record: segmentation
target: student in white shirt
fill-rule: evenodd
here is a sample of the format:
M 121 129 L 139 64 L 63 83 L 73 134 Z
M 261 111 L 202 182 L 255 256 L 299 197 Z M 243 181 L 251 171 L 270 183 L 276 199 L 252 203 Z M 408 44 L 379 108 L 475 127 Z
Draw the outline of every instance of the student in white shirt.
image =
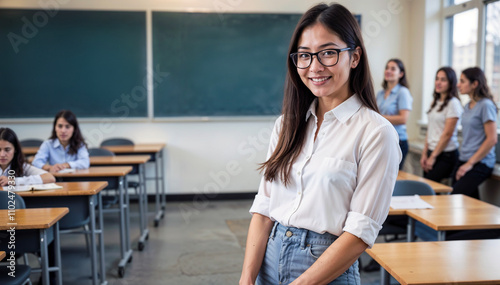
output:
M 20 143 L 14 131 L 9 128 L 0 128 L 0 166 L 1 170 L 0 177 L 0 186 L 16 185 L 26 185 L 48 183 L 56 182 L 54 176 L 46 171 L 35 167 L 26 163 L 21 147 Z M 15 177 L 13 179 L 8 177 Z
M 359 272 L 357 259 L 366 248 L 372 246 L 388 213 L 391 196 L 397 176 L 401 152 L 398 146 L 398 136 L 392 125 L 378 113 L 366 52 L 358 24 L 350 11 L 338 4 L 319 4 L 307 11 L 299 22 L 290 43 L 287 75 L 282 115 L 277 119 L 270 143 L 267 161 L 262 164 L 263 176 L 258 193 L 250 210 L 253 215 L 249 229 L 244 264 L 239 284 L 334 284 L 360 284 Z
M 433 96 L 433 101 L 428 112 L 428 126 L 425 143 L 420 162 L 424 172 L 424 177 L 438 182 L 445 178 L 449 178 L 458 160 L 458 149 L 459 145 L 457 137 L 457 127 L 459 119 L 464 111 L 458 96 L 457 85 L 457 78 L 453 69 L 449 67 L 442 67 L 437 71 L 435 79 L 435 88 Z
M 88 169 L 90 164 L 89 154 L 81 132 L 79 126 L 77 119 L 74 113 L 68 110 L 62 110 L 54 117 L 52 133 L 50 138 L 42 143 L 32 163 L 35 166 L 54 173 L 67 168 L 78 169 Z

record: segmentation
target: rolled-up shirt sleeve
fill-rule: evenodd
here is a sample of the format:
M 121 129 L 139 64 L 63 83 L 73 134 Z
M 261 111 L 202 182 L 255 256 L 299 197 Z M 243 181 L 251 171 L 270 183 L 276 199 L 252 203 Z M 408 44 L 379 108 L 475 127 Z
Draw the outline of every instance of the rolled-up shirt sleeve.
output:
M 76 155 L 76 160 L 70 161 L 68 161 L 68 163 L 72 169 L 88 169 L 90 165 L 89 154 L 87 149 L 85 145 L 82 145 L 78 150 L 77 154 Z
M 265 216 L 270 217 L 269 211 L 271 190 L 271 182 L 267 181 L 262 177 L 257 195 L 256 195 L 253 203 L 249 211 L 251 213 L 258 213 Z M 275 122 L 270 141 L 266 158 L 268 160 L 276 147 L 278 141 L 281 124 L 282 117 L 280 116 Z
M 397 177 L 399 164 L 402 156 L 398 142 L 398 136 L 394 129 L 389 125 L 384 125 L 373 131 L 364 141 L 363 146 L 360 150 L 360 160 L 358 164 L 358 171 L 357 184 L 350 205 L 350 209 L 343 230 L 352 234 L 363 240 L 371 248 L 389 212 L 391 197 Z

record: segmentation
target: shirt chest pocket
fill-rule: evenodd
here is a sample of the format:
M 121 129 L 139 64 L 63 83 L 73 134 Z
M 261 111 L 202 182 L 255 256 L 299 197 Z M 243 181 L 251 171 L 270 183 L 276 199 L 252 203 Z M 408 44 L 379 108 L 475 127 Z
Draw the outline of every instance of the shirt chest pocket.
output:
M 321 168 L 322 178 L 322 184 L 329 189 L 334 189 L 344 191 L 352 192 L 356 185 L 357 170 L 357 166 L 355 163 L 340 159 L 331 157 L 326 157 L 323 161 L 320 168 Z

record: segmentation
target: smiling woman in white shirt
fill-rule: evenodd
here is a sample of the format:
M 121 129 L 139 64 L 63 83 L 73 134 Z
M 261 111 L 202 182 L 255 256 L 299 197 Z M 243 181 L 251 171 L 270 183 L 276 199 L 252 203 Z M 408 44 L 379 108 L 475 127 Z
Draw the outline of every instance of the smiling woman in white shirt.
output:
M 458 149 L 459 145 L 457 137 L 457 127 L 459 119 L 464 111 L 458 96 L 456 74 L 452 68 L 448 67 L 442 67 L 437 71 L 435 79 L 435 89 L 433 95 L 433 101 L 428 112 L 428 126 L 425 143 L 420 162 L 424 172 L 424 177 L 438 182 L 445 178 L 449 178 L 458 160 Z
M 74 113 L 68 110 L 61 110 L 54 118 L 52 133 L 50 138 L 42 143 L 32 163 L 35 166 L 53 173 L 67 168 L 78 169 L 87 169 L 90 164 L 88 151 L 79 127 L 77 119 Z
M 5 186 L 9 185 L 9 181 L 15 181 L 15 185 L 27 185 L 47 183 L 51 183 L 55 182 L 55 177 L 46 171 L 35 167 L 25 162 L 24 154 L 22 152 L 20 143 L 14 131 L 9 128 L 0 128 L 0 166 L 1 170 L 0 175 L 0 186 Z M 15 177 L 13 179 L 8 177 Z
M 341 5 L 319 4 L 307 11 L 299 22 L 290 43 L 287 75 L 282 114 L 276 121 L 269 148 L 267 161 L 262 164 L 263 176 L 258 193 L 250 210 L 253 215 L 248 233 L 245 257 L 240 284 L 360 284 L 359 272 L 357 259 L 366 248 L 372 246 L 387 215 L 401 157 L 397 133 L 391 124 L 378 113 L 366 52 L 359 27 L 351 12 Z

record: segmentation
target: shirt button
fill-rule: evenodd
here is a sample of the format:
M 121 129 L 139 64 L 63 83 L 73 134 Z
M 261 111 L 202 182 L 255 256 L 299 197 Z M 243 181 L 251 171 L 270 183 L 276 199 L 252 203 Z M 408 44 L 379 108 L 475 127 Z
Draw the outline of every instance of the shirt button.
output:
M 298 192 L 299 197 L 302 193 L 300 192 Z
M 298 171 L 297 174 L 298 175 L 300 176 L 301 175 L 301 171 Z
M 307 155 L 306 160 L 309 160 L 310 158 L 310 156 L 308 156 Z
M 290 231 L 287 231 L 286 234 L 287 237 L 290 237 L 294 234 Z

